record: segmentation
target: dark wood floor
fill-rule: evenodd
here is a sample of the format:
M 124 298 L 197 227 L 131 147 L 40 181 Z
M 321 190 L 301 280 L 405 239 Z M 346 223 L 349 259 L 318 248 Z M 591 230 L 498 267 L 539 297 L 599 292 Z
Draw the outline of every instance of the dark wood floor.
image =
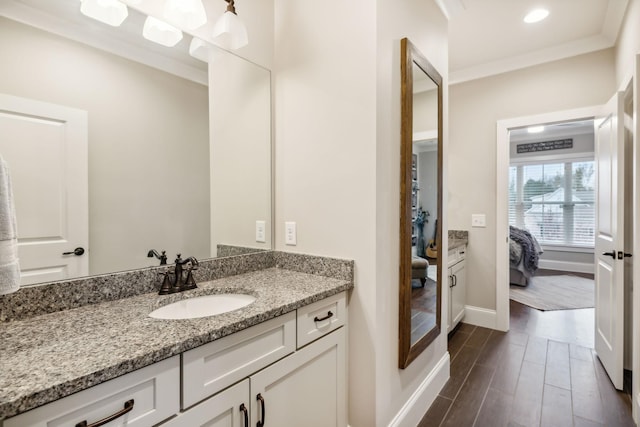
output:
M 635 426 L 632 420 L 630 396 L 614 389 L 593 350 L 593 309 L 542 312 L 511 301 L 511 329 L 506 333 L 462 323 L 448 341 L 451 358 L 451 377 L 420 423 L 419 427 L 435 426 L 476 427 L 525 426 L 582 427 L 586 426 L 613 427 Z

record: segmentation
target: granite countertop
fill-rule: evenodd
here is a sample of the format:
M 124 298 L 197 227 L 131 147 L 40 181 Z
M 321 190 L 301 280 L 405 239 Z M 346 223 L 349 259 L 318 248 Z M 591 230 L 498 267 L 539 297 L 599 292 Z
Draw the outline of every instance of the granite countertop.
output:
M 353 287 L 352 281 L 296 272 L 279 268 L 267 269 L 200 283 L 195 290 L 164 296 L 152 293 L 41 315 L 23 320 L 0 324 L 0 363 L 2 374 L 0 378 L 0 420 L 7 418 L 148 365 L 278 316 Z M 239 310 L 206 318 L 182 320 L 164 320 L 147 317 L 153 309 L 187 297 L 226 292 L 248 293 L 256 297 L 255 302 Z
M 448 241 L 448 249 L 451 250 L 464 246 L 468 244 L 468 240 L 466 239 L 454 239 L 450 238 Z

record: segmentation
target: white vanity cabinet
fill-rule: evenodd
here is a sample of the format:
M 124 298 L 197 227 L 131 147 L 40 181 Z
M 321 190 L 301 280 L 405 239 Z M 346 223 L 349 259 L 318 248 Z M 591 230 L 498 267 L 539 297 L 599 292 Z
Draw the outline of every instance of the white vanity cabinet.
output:
M 261 323 L 201 346 L 24 413 L 4 421 L 3 427 L 86 427 L 111 416 L 114 420 L 100 425 L 138 427 L 161 425 L 165 427 L 245 427 L 257 425 L 285 427 L 347 427 L 346 394 L 346 334 L 344 326 L 347 318 L 346 292 L 338 294 Z
M 4 421 L 4 427 L 43 427 L 66 426 L 86 427 L 106 418 L 113 417 L 113 421 L 106 425 L 112 426 L 147 427 L 158 423 L 176 413 L 179 409 L 180 364 L 179 355 L 170 358 L 74 394 L 8 419 Z
M 285 427 L 347 427 L 346 400 L 346 335 L 344 327 L 347 314 L 345 292 L 300 308 L 292 312 L 184 353 L 183 362 L 183 411 L 162 427 L 203 426 L 247 427 L 257 425 Z
M 343 328 L 333 332 L 287 357 L 192 407 L 162 425 L 164 427 L 245 427 L 258 425 L 286 427 L 347 427 L 346 406 L 346 387 L 345 332 Z
M 466 245 L 449 251 L 448 254 L 448 276 L 449 296 L 448 327 L 447 332 L 451 332 L 463 318 L 465 314 L 466 296 L 465 257 Z

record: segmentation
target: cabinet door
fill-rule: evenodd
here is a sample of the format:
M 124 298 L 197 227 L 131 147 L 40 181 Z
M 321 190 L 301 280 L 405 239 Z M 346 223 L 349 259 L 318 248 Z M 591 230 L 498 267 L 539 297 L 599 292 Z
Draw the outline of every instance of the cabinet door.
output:
M 236 427 L 249 427 L 249 396 L 249 379 L 245 380 L 183 412 L 163 425 L 163 427 Z
M 263 422 L 264 427 L 343 427 L 347 426 L 346 413 L 346 386 L 345 329 L 340 328 L 288 357 L 256 374 L 251 377 L 251 406 L 253 426 L 259 421 Z
M 451 289 L 451 327 L 455 327 L 465 315 L 466 294 L 465 262 L 463 260 L 451 267 L 451 274 L 453 278 L 453 286 Z

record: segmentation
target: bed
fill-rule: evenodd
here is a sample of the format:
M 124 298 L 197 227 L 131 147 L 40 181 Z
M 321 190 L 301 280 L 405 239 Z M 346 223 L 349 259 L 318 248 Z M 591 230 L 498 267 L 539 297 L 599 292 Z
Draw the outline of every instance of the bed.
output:
M 526 230 L 510 226 L 509 250 L 510 262 L 510 283 L 519 286 L 527 286 L 530 280 L 535 274 L 538 268 L 539 255 L 543 252 L 536 238 Z

